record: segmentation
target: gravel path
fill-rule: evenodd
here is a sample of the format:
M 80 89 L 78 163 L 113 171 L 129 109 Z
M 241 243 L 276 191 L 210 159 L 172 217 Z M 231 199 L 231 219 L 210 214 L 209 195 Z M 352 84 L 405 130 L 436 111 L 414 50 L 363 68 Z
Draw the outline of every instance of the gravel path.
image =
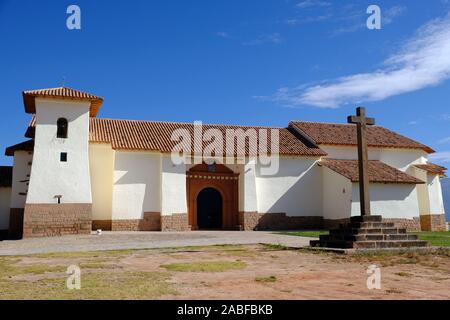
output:
M 260 243 L 269 244 L 276 244 L 293 247 L 304 247 L 309 245 L 310 238 L 283 235 L 275 234 L 271 232 L 241 231 L 191 231 L 189 232 L 103 232 L 102 235 L 84 235 L 44 238 L 35 238 L 13 241 L 0 241 L 0 256 L 5 255 L 22 255 L 42 253 L 63 252 L 72 252 L 127 249 L 145 249 L 190 246 L 219 245 L 217 244 L 256 244 Z

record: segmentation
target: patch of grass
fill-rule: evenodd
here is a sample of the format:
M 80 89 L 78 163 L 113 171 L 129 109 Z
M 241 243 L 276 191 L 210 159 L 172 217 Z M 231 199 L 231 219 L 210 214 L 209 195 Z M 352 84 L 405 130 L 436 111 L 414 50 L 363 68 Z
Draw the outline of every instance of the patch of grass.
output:
M 255 280 L 256 282 L 269 283 L 276 282 L 277 280 L 276 276 L 269 276 L 265 277 L 256 277 Z
M 391 294 L 400 294 L 403 292 L 397 289 L 388 289 L 387 288 L 386 293 Z
M 278 232 L 275 234 L 287 235 L 291 236 L 308 237 L 315 238 L 319 238 L 320 235 L 327 235 L 330 233 L 327 231 L 294 231 L 290 232 Z
M 124 249 L 122 250 L 114 250 L 98 251 L 76 252 L 64 252 L 46 253 L 33 255 L 33 257 L 40 258 L 87 258 L 108 257 L 112 257 L 126 255 L 134 253 L 138 251 L 143 251 L 149 249 Z
M 80 263 L 79 266 L 81 270 L 86 269 L 113 269 L 122 268 L 120 267 L 110 263 L 92 262 L 87 262 L 83 263 Z
M 11 277 L 19 275 L 31 274 L 36 275 L 36 274 L 53 273 L 57 273 L 66 272 L 68 266 L 58 265 L 51 265 L 51 266 L 43 264 L 23 265 L 18 264 L 22 260 L 15 258 L 0 258 L 0 278 Z
M 166 269 L 170 271 L 183 272 L 223 272 L 228 270 L 237 269 L 243 269 L 246 267 L 246 263 L 239 261 L 211 261 L 207 262 L 203 262 L 183 263 L 176 263 L 161 265 L 161 267 Z
M 410 277 L 413 275 L 407 272 L 399 272 L 394 274 L 402 277 Z
M 420 232 L 412 233 L 418 235 L 419 239 L 422 240 L 429 241 L 433 246 L 450 247 L 450 231 L 444 231 L 440 232 Z
M 279 244 L 272 244 L 266 243 L 261 245 L 265 248 L 265 250 L 273 251 L 286 250 L 290 250 L 290 248 L 286 246 Z
M 31 299 L 36 300 L 89 299 L 97 300 L 120 299 L 155 299 L 168 294 L 177 294 L 168 281 L 169 275 L 159 272 L 100 272 L 95 273 L 82 273 L 81 278 L 81 290 L 68 290 L 66 286 L 66 276 L 49 278 L 33 281 L 32 285 L 27 281 L 0 280 L 0 287 L 3 289 L 0 295 L 0 299 Z

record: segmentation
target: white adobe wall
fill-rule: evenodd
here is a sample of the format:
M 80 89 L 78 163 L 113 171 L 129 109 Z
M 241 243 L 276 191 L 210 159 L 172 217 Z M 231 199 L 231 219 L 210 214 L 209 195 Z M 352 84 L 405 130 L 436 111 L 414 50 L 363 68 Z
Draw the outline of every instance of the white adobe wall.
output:
M 92 196 L 92 220 L 112 220 L 113 202 L 114 165 L 115 163 L 115 153 L 110 144 L 89 143 L 90 174 L 91 178 Z
M 419 211 L 421 215 L 428 215 L 430 212 L 430 200 L 428 188 L 428 183 L 423 183 L 425 184 L 418 184 L 417 187 L 419 210 Z M 415 177 L 425 182 L 427 181 L 427 171 L 417 168 L 413 167 L 411 170 L 411 174 Z
M 112 220 L 129 219 L 142 219 L 145 212 L 161 212 L 161 155 L 156 153 L 134 152 L 115 151 L 115 156 L 113 186 L 113 201 Z
M 69 100 L 57 100 L 36 98 L 36 122 L 35 145 L 29 190 L 26 203 L 35 204 L 46 204 L 57 203 L 54 195 L 62 195 L 61 203 L 79 203 L 88 204 L 92 202 L 88 152 L 89 126 L 89 102 L 81 102 Z M 57 130 L 57 120 L 62 117 L 68 119 L 68 139 L 60 139 L 56 138 Z M 60 162 L 60 152 L 68 152 L 68 162 Z
M 256 182 L 256 172 L 257 168 L 256 163 L 253 158 L 244 165 L 239 165 L 239 212 L 258 212 L 258 198 Z
M 280 157 L 279 172 L 273 176 L 261 176 L 257 164 L 256 173 L 256 183 L 257 205 L 259 213 L 285 213 L 289 216 L 322 216 L 322 175 L 320 167 L 317 164 L 318 158 L 296 157 Z
M 186 164 L 174 165 L 169 154 L 163 154 L 161 160 L 161 215 L 183 214 L 187 214 L 188 210 L 187 211 L 186 180 Z
M 323 215 L 324 219 L 334 220 L 348 218 L 350 217 L 352 203 L 353 187 L 350 180 L 326 167 L 322 165 L 323 183 Z
M 31 172 L 31 164 L 33 160 L 33 153 L 26 151 L 16 151 L 14 154 L 13 175 L 12 188 L 10 202 L 10 207 L 13 208 L 22 209 L 24 208 L 27 197 L 26 195 L 20 195 L 27 192 L 28 188 L 27 182 L 20 182 L 23 181 L 30 180 L 29 176 Z
M 417 189 L 415 184 L 382 184 L 376 183 L 370 185 L 371 214 L 376 215 L 381 215 L 385 218 L 399 218 L 410 219 L 419 217 L 419 207 Z M 360 215 L 359 192 L 359 188 L 357 183 L 353 183 L 352 206 L 352 216 Z
M 427 182 L 429 198 L 429 207 L 430 209 L 429 214 L 444 214 L 445 212 L 443 201 L 442 190 L 439 175 L 435 174 L 427 174 Z
M 424 150 L 414 149 L 381 148 L 369 148 L 369 160 L 378 160 L 402 171 L 406 171 L 411 164 L 420 164 L 426 163 L 428 155 Z M 357 148 L 352 146 L 343 146 L 321 145 L 319 146 L 328 154 L 326 158 L 342 159 L 349 160 L 354 160 L 358 159 Z
M 9 229 L 10 204 L 11 194 L 11 188 L 1 188 L 0 186 L 0 230 L 5 230 Z

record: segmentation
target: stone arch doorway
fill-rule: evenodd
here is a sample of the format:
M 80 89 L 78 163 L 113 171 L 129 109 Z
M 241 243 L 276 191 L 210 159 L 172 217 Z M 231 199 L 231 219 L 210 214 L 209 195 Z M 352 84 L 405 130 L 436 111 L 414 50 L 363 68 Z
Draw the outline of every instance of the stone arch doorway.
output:
M 222 200 L 222 196 L 220 192 L 214 188 L 208 187 L 202 190 L 198 195 L 196 200 L 197 204 L 197 223 L 199 229 L 222 229 L 222 209 L 223 205 Z
M 200 223 L 198 214 L 199 208 L 199 198 L 201 192 L 205 189 L 211 188 L 218 192 L 221 198 L 221 221 L 215 222 L 215 226 L 212 229 L 218 229 L 234 230 L 238 228 L 239 222 L 239 193 L 238 189 L 239 181 L 239 174 L 235 173 L 224 165 L 218 164 L 209 165 L 205 164 L 200 164 L 191 168 L 186 174 L 188 213 L 189 223 L 191 230 L 206 229 L 211 229 L 203 226 L 203 222 Z

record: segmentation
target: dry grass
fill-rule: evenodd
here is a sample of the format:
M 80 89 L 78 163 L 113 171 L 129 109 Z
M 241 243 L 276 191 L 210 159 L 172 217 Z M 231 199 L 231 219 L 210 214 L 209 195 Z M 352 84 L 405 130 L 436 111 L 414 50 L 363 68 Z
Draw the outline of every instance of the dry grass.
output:
M 204 262 L 182 263 L 176 263 L 161 265 L 161 267 L 166 269 L 170 271 L 183 272 L 222 272 L 235 269 L 243 269 L 246 267 L 246 263 L 239 261 L 210 261 L 208 262 Z

